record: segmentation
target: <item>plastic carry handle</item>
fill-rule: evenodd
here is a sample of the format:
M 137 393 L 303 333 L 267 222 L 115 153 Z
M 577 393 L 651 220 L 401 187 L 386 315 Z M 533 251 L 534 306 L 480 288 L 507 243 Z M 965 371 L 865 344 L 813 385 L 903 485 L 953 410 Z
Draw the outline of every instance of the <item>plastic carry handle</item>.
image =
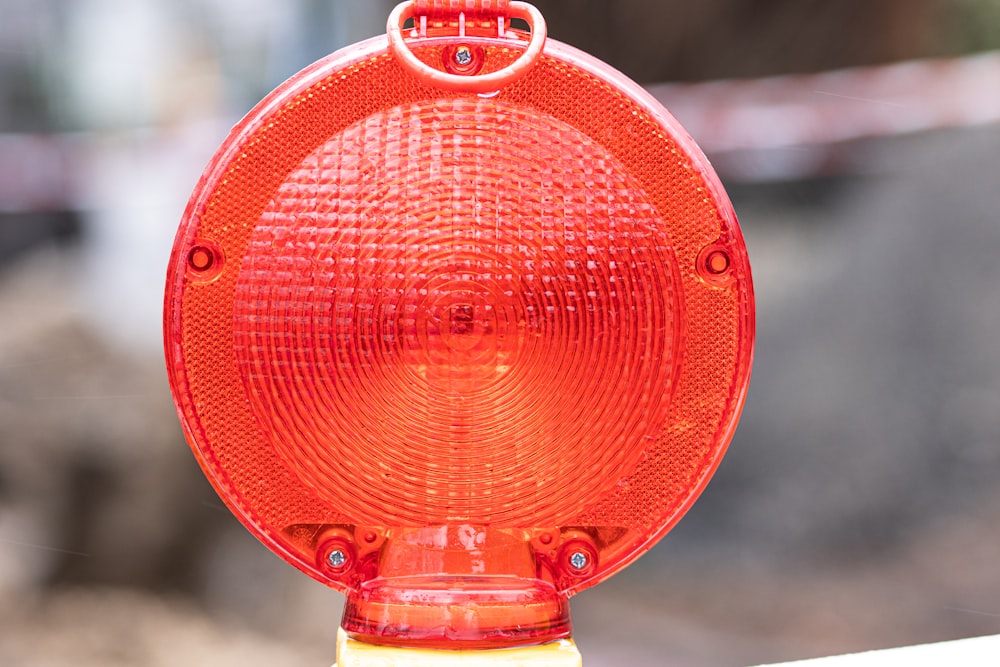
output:
M 546 23 L 540 11 L 530 4 L 523 2 L 510 2 L 506 13 L 507 17 L 524 19 L 531 29 L 531 37 L 527 47 L 520 57 L 508 66 L 488 74 L 471 76 L 451 73 L 434 68 L 421 61 L 408 46 L 403 35 L 403 24 L 415 15 L 414 2 L 403 2 L 395 8 L 388 19 L 387 30 L 391 52 L 409 72 L 429 86 L 453 92 L 486 93 L 495 92 L 521 78 L 535 65 L 543 50 L 547 35 Z

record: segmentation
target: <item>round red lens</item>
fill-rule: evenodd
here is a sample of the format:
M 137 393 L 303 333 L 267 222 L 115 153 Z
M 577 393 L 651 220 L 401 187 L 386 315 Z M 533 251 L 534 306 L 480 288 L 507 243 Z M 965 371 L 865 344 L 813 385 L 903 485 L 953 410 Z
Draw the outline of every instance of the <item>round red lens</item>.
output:
M 748 383 L 755 328 L 749 263 L 735 215 L 707 161 L 673 119 L 637 86 L 601 63 L 550 39 L 532 71 L 493 95 L 440 91 L 411 76 L 390 55 L 383 37 L 321 61 L 281 86 L 237 127 L 202 178 L 178 232 L 167 287 L 165 330 L 171 385 L 190 444 L 216 488 L 251 531 L 290 563 L 350 596 L 343 626 L 355 636 L 377 641 L 429 645 L 506 645 L 541 641 L 569 634 L 567 597 L 608 577 L 645 552 L 679 519 L 708 482 L 733 433 Z M 472 27 L 460 42 L 432 34 L 411 44 L 423 62 L 496 71 L 519 59 L 528 38 L 500 40 Z

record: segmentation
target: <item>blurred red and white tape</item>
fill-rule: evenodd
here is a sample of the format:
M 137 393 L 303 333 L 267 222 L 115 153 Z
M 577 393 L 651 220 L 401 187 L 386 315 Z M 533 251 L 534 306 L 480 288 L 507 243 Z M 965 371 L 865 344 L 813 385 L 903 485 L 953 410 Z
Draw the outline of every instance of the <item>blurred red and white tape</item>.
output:
M 861 139 L 903 135 L 937 129 L 980 126 L 1000 122 L 1000 52 L 990 52 L 960 58 L 910 61 L 896 64 L 838 70 L 814 74 L 781 76 L 750 80 L 728 80 L 688 84 L 653 84 L 647 89 L 670 110 L 705 150 L 725 178 L 752 181 L 809 177 L 836 167 L 836 147 Z
M 1000 51 L 957 59 L 913 61 L 885 66 L 847 69 L 808 75 L 793 75 L 750 80 L 728 80 L 690 84 L 656 84 L 647 88 L 674 113 L 708 153 L 826 144 L 871 137 L 895 135 L 949 127 L 972 126 L 1000 122 Z
M 814 74 L 680 84 L 655 84 L 647 86 L 698 141 L 725 179 L 736 181 L 759 181 L 806 178 L 845 168 L 839 148 L 861 139 L 902 135 L 929 130 L 1000 123 L 1000 51 L 950 59 L 920 60 L 881 66 L 854 68 Z M 97 138 L 84 135 L 34 135 L 0 134 L 0 212 L 72 209 L 78 197 L 79 171 L 96 148 Z M 148 129 L 139 133 L 148 138 Z

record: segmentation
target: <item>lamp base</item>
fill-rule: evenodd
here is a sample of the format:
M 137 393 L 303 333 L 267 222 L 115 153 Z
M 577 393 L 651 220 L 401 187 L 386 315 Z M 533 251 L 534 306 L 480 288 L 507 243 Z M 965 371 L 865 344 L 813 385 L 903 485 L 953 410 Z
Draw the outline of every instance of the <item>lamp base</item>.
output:
M 568 639 L 535 646 L 505 649 L 473 650 L 430 650 L 380 646 L 351 639 L 344 630 L 340 629 L 338 634 L 336 667 L 426 667 L 431 664 L 437 667 L 490 667 L 515 665 L 519 667 L 582 667 L 582 658 L 574 642 Z

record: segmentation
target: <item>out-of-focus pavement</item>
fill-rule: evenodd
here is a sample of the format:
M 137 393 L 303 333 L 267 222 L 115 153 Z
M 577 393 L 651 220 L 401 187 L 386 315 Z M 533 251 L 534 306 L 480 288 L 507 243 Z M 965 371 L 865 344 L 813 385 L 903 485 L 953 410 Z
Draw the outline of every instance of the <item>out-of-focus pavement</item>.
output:
M 735 666 L 1000 632 L 1000 488 L 995 484 L 1000 467 L 1000 267 L 999 177 L 1000 129 L 938 133 L 856 146 L 867 155 L 871 173 L 807 183 L 733 188 L 755 269 L 759 330 L 755 372 L 744 418 L 729 454 L 707 492 L 674 532 L 632 568 L 574 600 L 575 633 L 588 665 Z M 102 302 L 85 274 L 93 261 L 115 262 L 115 255 L 94 257 L 92 239 L 77 246 L 42 248 L 4 267 L 0 276 L 0 572 L 0 664 L 16 667 L 42 665 L 325 664 L 331 661 L 341 599 L 266 552 L 221 508 L 182 441 L 159 357 L 106 335 L 118 318 L 158 318 L 160 267 L 134 264 L 116 278 L 145 286 L 152 308 Z

